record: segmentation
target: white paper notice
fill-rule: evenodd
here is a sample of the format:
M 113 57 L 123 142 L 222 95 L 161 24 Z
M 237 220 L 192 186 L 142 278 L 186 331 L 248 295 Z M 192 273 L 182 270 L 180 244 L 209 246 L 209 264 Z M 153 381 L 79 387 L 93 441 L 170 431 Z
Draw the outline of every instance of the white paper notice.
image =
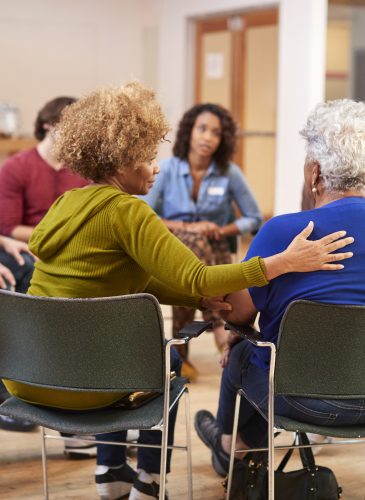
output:
M 206 54 L 205 65 L 205 75 L 207 79 L 221 79 L 224 74 L 224 53 L 214 52 Z

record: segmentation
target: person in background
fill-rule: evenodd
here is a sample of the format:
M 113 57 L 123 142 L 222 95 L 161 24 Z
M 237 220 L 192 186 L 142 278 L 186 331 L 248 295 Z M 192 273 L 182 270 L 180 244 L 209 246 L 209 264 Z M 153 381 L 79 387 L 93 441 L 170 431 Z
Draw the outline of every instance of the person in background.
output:
M 63 109 L 77 100 L 71 97 L 58 97 L 46 103 L 38 113 L 35 121 L 34 132 L 35 137 L 40 141 L 36 147 L 16 154 L 5 160 L 0 170 L 0 234 L 19 240 L 27 242 L 34 228 L 38 224 L 54 201 L 67 190 L 86 185 L 87 181 L 72 172 L 55 158 L 53 150 L 53 136 L 51 132 L 53 128 L 60 119 Z
M 64 108 L 77 100 L 72 97 L 58 97 L 46 103 L 38 113 L 36 119 L 34 127 L 34 135 L 40 142 L 36 147 L 19 153 L 7 159 L 0 169 L 0 234 L 8 237 L 5 244 L 7 248 L 10 243 L 15 248 L 14 238 L 20 242 L 27 242 L 36 224 L 38 224 L 57 197 L 67 190 L 86 185 L 87 181 L 72 172 L 54 157 L 52 128 L 58 123 Z M 16 291 L 23 293 L 27 291 L 33 269 L 33 260 L 27 251 L 14 259 L 12 252 L 8 255 L 3 248 L 0 262 L 11 270 L 16 282 Z M 65 446 L 65 454 L 72 458 L 87 458 L 95 455 L 96 449 L 85 442 L 68 441 Z M 0 428 L 19 431 L 30 429 L 25 421 L 21 421 L 0 416 Z M 7 393 L 3 391 L 3 400 Z
M 365 234 L 363 229 L 365 222 L 365 103 L 344 99 L 319 104 L 309 116 L 306 125 L 300 133 L 306 141 L 306 158 L 304 167 L 305 193 L 315 207 L 305 211 L 274 217 L 263 226 L 249 248 L 246 259 L 250 259 L 255 255 L 270 255 L 285 247 L 297 230 L 309 221 L 315 221 L 314 237 L 320 237 L 340 225 L 355 239 L 350 248 L 355 254 L 340 272 L 289 273 L 276 278 L 267 287 L 246 289 L 230 295 L 225 299 L 233 305 L 233 311 L 226 315 L 227 320 L 240 324 L 252 324 L 260 311 L 259 325 L 264 340 L 276 343 L 282 317 L 289 303 L 298 299 L 304 299 L 322 303 L 365 305 Z M 242 397 L 237 446 L 243 449 L 260 447 L 267 444 L 267 406 L 269 355 L 268 350 L 254 347 L 250 342 L 230 333 L 230 338 L 222 359 L 223 370 L 218 408 L 217 419 L 208 411 L 202 410 L 196 414 L 195 425 L 198 435 L 211 450 L 213 466 L 217 473 L 223 475 L 227 473 L 237 387 L 242 387 L 248 399 Z M 295 420 L 323 426 L 360 425 L 365 423 L 363 399 L 343 400 L 329 399 L 323 400 L 285 396 L 278 396 L 275 401 L 275 413 Z M 328 356 L 332 353 L 329 347 Z
M 30 281 L 34 268 L 34 258 L 29 249 L 27 243 L 15 240 L 11 238 L 0 235 L 0 288 L 11 289 L 19 293 L 26 293 L 29 286 Z
M 350 243 L 341 230 L 315 243 L 307 239 L 314 227 L 310 223 L 281 254 L 262 259 L 258 256 L 247 262 L 220 266 L 206 266 L 183 244 L 174 236 L 147 203 L 136 196 L 148 194 L 160 169 L 155 160 L 159 144 L 170 128 L 153 92 L 135 81 L 124 86 L 98 89 L 66 108 L 56 130 L 56 149 L 59 159 L 92 183 L 85 187 L 68 191 L 56 201 L 33 232 L 30 241 L 30 249 L 38 258 L 28 294 L 39 296 L 75 298 L 103 297 L 145 292 L 155 295 L 161 303 L 221 309 L 227 309 L 227 304 L 218 296 L 250 286 L 262 286 L 277 275 L 290 271 L 302 272 L 317 269 L 339 269 L 343 266 L 335 262 L 349 257 L 349 253 L 330 253 Z M 99 496 L 104 499 L 112 500 L 129 494 L 129 500 L 142 500 L 159 497 L 160 448 L 138 448 L 138 473 L 127 464 L 125 447 L 99 444 L 95 479 Z M 79 392 L 58 391 L 7 380 L 4 384 L 13 395 L 33 403 L 80 411 L 112 405 L 123 394 Z M 161 444 L 161 432 L 145 431 L 140 434 L 139 443 Z M 172 446 L 177 407 L 170 414 L 168 443 Z M 125 441 L 126 432 L 101 435 L 103 441 Z M 179 374 L 180 360 L 177 351 L 171 350 L 171 369 Z M 168 472 L 171 458 L 171 450 L 168 454 Z
M 206 103 L 194 106 L 185 113 L 180 121 L 173 150 L 174 156 L 160 163 L 161 171 L 151 191 L 144 199 L 155 209 L 159 208 L 158 212 L 167 227 L 207 265 L 231 263 L 231 252 L 228 238 L 257 231 L 263 219 L 256 201 L 240 168 L 232 162 L 236 144 L 236 125 L 228 111 L 216 104 Z M 177 336 L 180 329 L 194 319 L 195 309 L 173 306 L 173 337 Z M 218 348 L 223 348 L 228 333 L 224 330 L 222 320 L 217 312 L 205 311 L 202 317 L 213 322 L 213 330 Z M 188 345 L 178 346 L 178 350 L 183 360 L 182 373 L 193 380 L 197 377 L 197 371 L 188 358 Z M 233 203 L 237 208 L 237 215 L 233 209 Z
M 0 288 L 13 290 L 20 293 L 24 293 L 27 291 L 34 268 L 34 258 L 30 252 L 27 244 L 4 236 L 0 236 Z M 34 430 L 37 426 L 31 422 L 25 419 L 14 419 L 10 417 L 0 416 L 0 429 L 11 431 L 25 432 Z M 7 399 L 9 394 L 0 380 L 0 403 Z

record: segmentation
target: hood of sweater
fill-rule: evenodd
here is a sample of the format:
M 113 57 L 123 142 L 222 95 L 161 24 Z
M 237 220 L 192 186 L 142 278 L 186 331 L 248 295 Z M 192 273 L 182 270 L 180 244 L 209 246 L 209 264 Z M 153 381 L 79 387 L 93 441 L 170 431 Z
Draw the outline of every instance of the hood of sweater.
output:
M 89 186 L 85 188 L 71 190 L 66 192 L 58 198 L 50 208 L 45 216 L 37 226 L 33 232 L 29 241 L 29 248 L 39 259 L 44 260 L 49 258 L 59 252 L 62 248 L 80 229 L 85 222 L 89 220 L 103 209 L 112 200 L 123 193 L 113 186 L 107 186 Z

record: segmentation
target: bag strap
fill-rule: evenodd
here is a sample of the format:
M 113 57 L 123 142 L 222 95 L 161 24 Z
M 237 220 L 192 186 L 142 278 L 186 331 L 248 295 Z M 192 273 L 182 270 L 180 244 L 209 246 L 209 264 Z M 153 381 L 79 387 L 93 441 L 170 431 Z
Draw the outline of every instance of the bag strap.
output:
M 315 462 L 313 453 L 311 448 L 299 448 L 299 451 L 302 463 L 305 468 L 311 468 L 315 466 Z M 286 466 L 291 457 L 293 453 L 295 448 L 290 448 L 285 454 L 276 470 L 282 472 Z M 306 433 L 302 433 L 298 432 L 296 435 L 292 445 L 294 447 L 297 441 L 297 435 L 298 437 L 298 445 L 309 445 L 310 443 Z
M 315 461 L 312 449 L 311 447 L 306 447 L 308 448 L 299 448 L 300 455 L 303 466 L 307 468 L 312 468 L 316 466 Z M 310 443 L 307 434 L 303 432 L 299 432 L 298 435 L 298 440 L 300 445 L 306 445 L 306 446 L 310 445 Z
M 282 472 L 286 466 L 292 455 L 294 450 L 294 448 L 290 448 L 286 453 L 282 459 L 279 465 L 276 470 Z M 296 435 L 292 445 L 293 446 L 295 446 L 296 442 Z

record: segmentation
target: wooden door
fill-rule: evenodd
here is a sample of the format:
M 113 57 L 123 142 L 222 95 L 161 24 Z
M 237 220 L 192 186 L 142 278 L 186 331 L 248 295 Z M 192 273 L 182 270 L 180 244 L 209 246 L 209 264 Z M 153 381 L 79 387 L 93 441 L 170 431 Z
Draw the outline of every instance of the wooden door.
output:
M 273 214 L 274 200 L 275 153 L 276 97 L 277 90 L 278 16 L 275 10 L 239 14 L 196 22 L 196 57 L 195 102 L 214 102 L 228 108 L 239 125 L 238 148 L 235 160 L 243 170 L 265 216 L 269 217 Z

